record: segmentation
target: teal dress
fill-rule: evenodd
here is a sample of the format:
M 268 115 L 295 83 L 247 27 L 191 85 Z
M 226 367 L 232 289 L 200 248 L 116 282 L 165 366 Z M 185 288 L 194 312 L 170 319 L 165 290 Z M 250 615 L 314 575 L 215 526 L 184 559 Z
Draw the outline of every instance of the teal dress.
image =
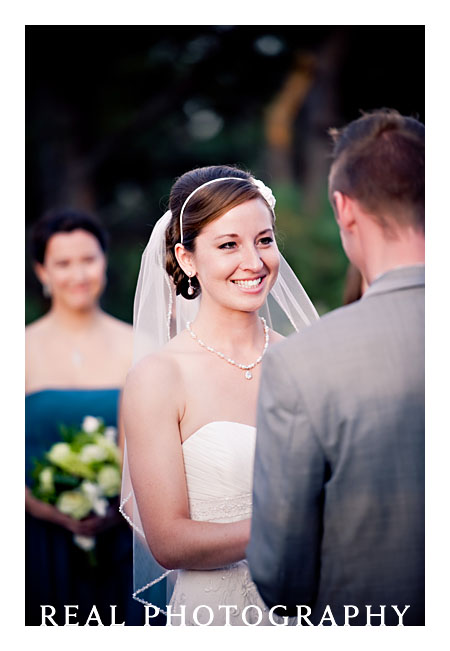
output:
M 115 605 L 116 624 L 125 621 L 125 625 L 144 625 L 144 607 L 132 598 L 133 587 L 132 568 L 132 533 L 125 521 L 97 536 L 96 546 L 97 566 L 90 565 L 86 554 L 74 544 L 72 533 L 57 525 L 37 519 L 26 513 L 26 625 L 41 625 L 41 605 L 52 605 L 56 611 L 53 618 L 58 625 L 64 625 L 65 605 L 78 605 L 77 618 L 69 621 L 83 626 L 95 604 L 103 625 L 111 625 L 111 605 Z M 107 426 L 117 426 L 117 414 L 120 389 L 48 389 L 28 394 L 25 401 L 26 447 L 26 484 L 31 485 L 32 460 L 43 455 L 52 444 L 61 439 L 58 427 L 60 423 L 79 426 L 86 415 L 101 417 Z

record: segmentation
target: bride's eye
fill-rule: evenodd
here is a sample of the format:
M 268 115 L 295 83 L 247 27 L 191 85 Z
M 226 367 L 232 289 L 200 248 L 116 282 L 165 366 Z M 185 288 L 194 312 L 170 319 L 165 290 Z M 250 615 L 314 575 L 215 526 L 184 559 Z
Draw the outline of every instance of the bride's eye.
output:
M 236 242 L 232 241 L 228 242 L 226 242 L 218 247 L 220 248 L 218 249 L 231 249 L 235 247 L 236 246 Z
M 267 236 L 262 238 L 261 238 L 259 242 L 263 245 L 268 245 L 272 243 L 273 242 L 273 238 L 271 236 Z

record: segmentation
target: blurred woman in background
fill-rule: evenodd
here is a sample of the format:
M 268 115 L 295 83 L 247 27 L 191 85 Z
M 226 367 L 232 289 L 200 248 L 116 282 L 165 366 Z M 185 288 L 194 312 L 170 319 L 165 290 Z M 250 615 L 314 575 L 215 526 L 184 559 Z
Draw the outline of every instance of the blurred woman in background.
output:
M 89 215 L 68 211 L 43 218 L 35 225 L 32 235 L 32 255 L 36 274 L 50 303 L 49 312 L 26 327 L 26 625 L 41 625 L 41 605 L 48 604 L 55 608 L 54 620 L 60 625 L 64 624 L 64 605 L 78 604 L 78 621 L 84 624 L 94 604 L 104 624 L 110 624 L 110 604 L 117 604 L 116 621 L 132 625 L 143 624 L 143 608 L 129 597 L 132 584 L 132 535 L 115 507 L 111 507 L 105 517 L 90 516 L 80 522 L 62 513 L 58 509 L 35 498 L 30 491 L 33 458 L 40 457 L 60 438 L 59 424 L 80 426 L 86 414 L 102 418 L 106 425 L 117 427 L 119 396 L 131 363 L 132 347 L 132 327 L 104 312 L 98 304 L 106 283 L 106 259 L 107 237 L 101 225 Z M 88 564 L 87 554 L 73 543 L 73 534 L 96 537 L 97 567 Z

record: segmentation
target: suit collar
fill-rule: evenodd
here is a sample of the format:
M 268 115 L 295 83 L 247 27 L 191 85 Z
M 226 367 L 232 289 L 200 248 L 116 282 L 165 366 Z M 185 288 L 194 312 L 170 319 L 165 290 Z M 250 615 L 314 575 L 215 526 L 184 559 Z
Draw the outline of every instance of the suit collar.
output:
M 424 265 L 414 265 L 395 268 L 384 273 L 376 278 L 365 292 L 362 298 L 364 299 L 373 295 L 425 285 L 425 269 Z

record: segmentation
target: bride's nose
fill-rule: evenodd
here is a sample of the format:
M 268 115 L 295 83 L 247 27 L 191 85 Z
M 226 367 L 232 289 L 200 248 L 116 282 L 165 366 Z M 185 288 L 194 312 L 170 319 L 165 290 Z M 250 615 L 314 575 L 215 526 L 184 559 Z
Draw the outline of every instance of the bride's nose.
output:
M 262 260 L 260 254 L 259 250 L 254 246 L 251 246 L 243 248 L 242 253 L 242 259 L 240 265 L 239 265 L 241 269 L 256 272 L 260 271 L 264 265 Z

